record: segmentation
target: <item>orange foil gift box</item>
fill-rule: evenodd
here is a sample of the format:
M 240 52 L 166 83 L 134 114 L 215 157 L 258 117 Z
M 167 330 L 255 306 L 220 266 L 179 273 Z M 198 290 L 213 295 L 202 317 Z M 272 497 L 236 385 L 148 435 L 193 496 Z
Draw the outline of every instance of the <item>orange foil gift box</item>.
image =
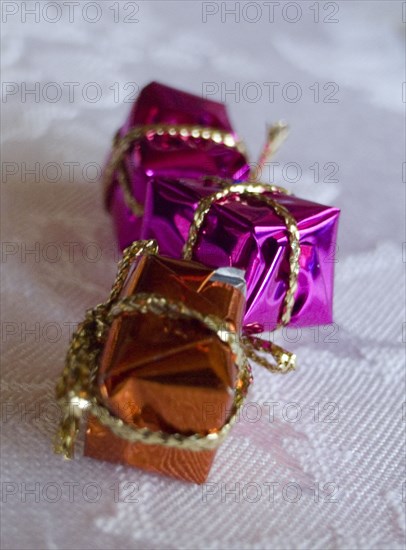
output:
M 58 436 L 57 451 L 72 457 L 74 441 L 83 409 L 88 412 L 84 454 L 90 457 L 121 463 L 201 484 L 206 480 L 218 446 L 227 435 L 251 381 L 250 369 L 238 342 L 245 306 L 243 273 L 233 268 L 213 270 L 195 262 L 170 259 L 156 255 L 155 242 L 134 243 L 125 253 L 109 301 L 88 312 L 86 319 L 73 338 L 63 376 L 58 387 L 58 397 L 69 401 L 71 411 L 67 411 Z

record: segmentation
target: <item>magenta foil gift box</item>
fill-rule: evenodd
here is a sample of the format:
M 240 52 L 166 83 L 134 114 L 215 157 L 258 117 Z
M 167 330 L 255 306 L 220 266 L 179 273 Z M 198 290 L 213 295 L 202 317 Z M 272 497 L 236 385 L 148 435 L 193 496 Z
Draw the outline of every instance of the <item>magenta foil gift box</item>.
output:
M 194 247 L 193 259 L 210 267 L 231 266 L 245 270 L 247 286 L 247 306 L 244 322 L 245 328 L 254 332 L 274 330 L 280 321 L 283 302 L 287 291 L 290 270 L 289 263 L 289 246 L 286 226 L 271 208 L 254 197 L 245 198 L 236 196 L 224 199 L 211 205 Z M 339 213 L 337 208 L 326 206 L 277 192 L 268 194 L 288 210 L 296 220 L 300 238 L 300 250 L 298 284 L 290 323 L 297 326 L 307 326 L 332 323 L 334 254 Z M 144 217 L 141 232 L 141 239 L 156 238 L 163 254 L 176 258 L 181 258 L 196 209 L 203 198 L 213 194 L 218 189 L 216 180 L 202 182 L 197 180 L 179 180 L 157 176 L 150 182 L 146 196 Z
M 140 236 L 143 207 L 149 182 L 153 177 L 166 176 L 177 178 L 199 178 L 203 176 L 216 176 L 227 179 L 240 180 L 248 176 L 249 168 L 242 146 L 232 128 L 224 104 L 206 99 L 153 82 L 142 90 L 125 123 L 117 133 L 115 141 L 116 145 L 119 141 L 127 147 L 120 166 L 120 171 L 116 168 L 112 173 L 106 174 L 106 185 L 105 194 L 107 207 L 113 217 L 120 247 L 124 249 Z

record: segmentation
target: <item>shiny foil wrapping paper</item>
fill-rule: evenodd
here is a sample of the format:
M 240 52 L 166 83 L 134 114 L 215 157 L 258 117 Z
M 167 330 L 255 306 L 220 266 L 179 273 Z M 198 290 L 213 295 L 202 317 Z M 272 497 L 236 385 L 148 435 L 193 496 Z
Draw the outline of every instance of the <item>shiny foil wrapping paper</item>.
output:
M 237 149 L 205 139 L 190 139 L 180 136 L 146 136 L 136 141 L 126 156 L 124 163 L 132 194 L 139 204 L 144 205 L 148 184 L 152 177 L 164 175 L 176 178 L 185 177 L 198 178 L 202 176 L 211 175 L 238 180 L 248 176 L 249 168 L 246 157 Z M 153 125 L 192 125 L 214 128 L 234 135 L 224 104 L 202 98 L 152 81 L 142 90 L 125 123 L 119 131 L 117 136 L 122 137 L 131 129 L 138 126 Z M 113 217 L 120 247 L 123 249 L 139 238 L 142 218 L 135 215 L 126 204 L 122 189 L 115 176 L 106 190 L 106 204 Z
M 281 219 L 266 205 L 254 198 L 243 198 L 237 196 L 212 204 L 194 249 L 194 259 L 211 267 L 230 266 L 244 269 L 247 285 L 247 305 L 244 324 L 248 331 L 259 332 L 274 330 L 278 324 L 283 300 L 287 289 L 289 274 L 289 250 L 286 227 Z M 280 193 L 268 194 L 287 208 L 297 221 L 300 235 L 300 268 L 291 324 L 301 326 L 332 323 L 333 284 L 336 238 L 339 214 L 337 208 L 322 205 Z M 180 259 L 196 209 L 202 198 L 210 195 L 218 189 L 216 181 L 178 180 L 160 177 L 152 180 L 147 193 L 144 218 L 141 232 L 142 238 L 155 238 L 158 242 L 162 253 Z
M 104 405 L 118 418 L 135 427 L 183 435 L 200 434 L 205 435 L 218 431 L 228 420 L 232 412 L 235 387 L 238 379 L 233 353 L 214 333 L 197 321 L 189 319 L 174 319 L 154 314 L 129 313 L 115 320 L 110 327 L 102 353 L 96 382 Z M 241 273 L 236 270 L 214 271 L 195 262 L 180 261 L 153 255 L 145 255 L 134 262 L 126 278 L 120 298 L 143 292 L 157 292 L 169 299 L 178 300 L 205 315 L 215 315 L 227 323 L 228 330 L 240 332 L 245 307 L 244 282 Z M 206 481 L 216 450 L 183 450 L 160 445 L 129 442 L 115 435 L 94 416 L 90 416 L 86 433 L 85 454 L 98 459 L 122 463 L 198 483 Z
M 216 180 L 243 181 L 249 176 L 249 165 L 240 148 L 227 146 L 208 140 L 166 135 L 152 136 L 147 133 L 137 140 L 125 155 L 124 164 L 130 193 L 143 208 L 143 215 L 136 216 L 126 202 L 124 193 L 115 173 L 106 190 L 107 206 L 113 218 L 119 243 L 122 248 L 131 244 L 132 240 L 155 238 L 158 242 L 162 253 L 175 258 L 180 258 L 199 201 L 220 188 Z M 281 321 L 281 307 L 288 287 L 289 271 L 287 229 L 280 218 L 267 206 L 254 199 L 250 200 L 229 198 L 212 206 L 194 250 L 194 259 L 210 267 L 233 266 L 245 270 L 247 283 L 247 307 L 244 323 L 247 330 L 254 333 L 274 330 Z M 273 195 L 296 219 L 300 233 L 300 269 L 294 309 L 290 324 L 302 326 L 332 323 L 333 284 L 336 240 L 339 210 L 287 195 Z M 126 122 L 117 135 L 121 138 L 134 127 L 154 124 L 197 125 L 216 128 L 234 134 L 224 105 L 194 96 L 157 83 L 152 83 L 143 89 Z

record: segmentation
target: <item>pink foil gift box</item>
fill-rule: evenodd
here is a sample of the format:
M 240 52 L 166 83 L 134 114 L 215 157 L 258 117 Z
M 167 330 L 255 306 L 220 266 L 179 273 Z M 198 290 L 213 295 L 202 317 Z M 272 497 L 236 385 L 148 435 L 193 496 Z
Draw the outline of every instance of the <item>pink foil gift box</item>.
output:
M 245 330 L 255 332 L 274 330 L 281 318 L 281 310 L 288 286 L 289 272 L 289 247 L 286 226 L 270 207 L 252 197 L 246 198 L 235 196 L 213 203 L 206 217 L 194 248 L 193 259 L 210 267 L 231 266 L 245 270 L 247 286 L 247 307 L 244 319 Z M 332 323 L 334 255 L 339 213 L 337 208 L 326 206 L 281 193 L 268 193 L 279 203 L 286 207 L 296 220 L 300 236 L 300 251 L 298 283 L 292 315 L 291 324 L 298 326 L 307 326 Z M 196 209 L 201 200 L 219 189 L 216 181 L 178 180 L 160 177 L 152 180 L 148 188 L 141 234 L 142 239 L 154 238 L 158 241 L 162 254 L 180 259 Z
M 154 176 L 187 177 L 196 178 L 209 175 L 235 180 L 243 179 L 248 176 L 249 168 L 243 147 L 232 128 L 224 104 L 202 98 L 152 81 L 142 90 L 125 123 L 116 135 L 116 142 L 135 130 L 121 166 L 129 185 L 128 194 L 134 199 L 127 200 L 123 188 L 119 183 L 119 175 L 117 170 L 105 178 L 107 183 L 105 194 L 107 207 L 113 217 L 120 247 L 123 249 L 139 238 L 141 226 L 141 213 L 137 210 L 144 205 L 149 180 Z M 136 136 L 137 128 L 143 128 L 140 137 Z

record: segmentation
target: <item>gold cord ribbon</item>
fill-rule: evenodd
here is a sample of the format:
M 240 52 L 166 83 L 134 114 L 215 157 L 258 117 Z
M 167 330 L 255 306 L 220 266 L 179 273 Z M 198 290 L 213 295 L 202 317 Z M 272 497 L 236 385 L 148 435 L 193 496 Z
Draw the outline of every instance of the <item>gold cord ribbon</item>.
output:
M 297 289 L 297 282 L 299 270 L 300 237 L 295 218 L 290 213 L 281 203 L 265 194 L 278 192 L 289 195 L 288 191 L 283 188 L 271 185 L 260 184 L 247 182 L 243 183 L 228 184 L 222 189 L 200 200 L 197 208 L 194 214 L 194 218 L 189 230 L 188 238 L 183 249 L 183 257 L 186 261 L 192 259 L 193 252 L 197 241 L 199 232 L 212 205 L 226 198 L 234 198 L 238 196 L 249 198 L 263 202 L 273 210 L 278 217 L 282 219 L 287 229 L 290 248 L 289 262 L 290 270 L 288 289 L 286 293 L 282 310 L 281 321 L 282 326 L 288 324 L 291 318 L 294 302 L 294 295 Z
M 274 155 L 279 149 L 286 139 L 289 132 L 289 127 L 284 121 L 280 121 L 268 127 L 267 135 L 267 139 L 260 156 L 258 163 L 258 168 L 261 172 L 263 168 L 268 159 Z M 254 172 L 255 168 L 253 165 L 250 175 L 250 180 L 254 179 Z
M 156 241 L 138 241 L 124 251 L 123 259 L 119 265 L 118 272 L 108 300 L 88 312 L 84 321 L 73 335 L 62 376 L 57 386 L 57 396 L 63 415 L 59 430 L 56 436 L 54 451 L 68 458 L 73 458 L 75 442 L 84 410 L 96 417 L 100 423 L 109 428 L 115 435 L 130 442 L 140 442 L 196 451 L 214 449 L 225 439 L 236 419 L 252 379 L 252 373 L 239 335 L 225 327 L 224 321 L 213 315 L 205 316 L 181 302 L 169 300 L 163 296 L 152 293 L 139 293 L 122 299 L 118 299 L 129 268 L 134 258 L 142 254 L 156 254 L 158 250 Z M 233 353 L 238 370 L 238 378 L 235 389 L 232 415 L 219 431 L 203 435 L 198 433 L 188 436 L 132 427 L 114 415 L 105 407 L 96 390 L 94 382 L 97 374 L 99 357 L 105 341 L 106 334 L 113 320 L 126 313 L 137 311 L 143 314 L 149 312 L 174 318 L 190 318 L 198 320 L 228 345 Z

